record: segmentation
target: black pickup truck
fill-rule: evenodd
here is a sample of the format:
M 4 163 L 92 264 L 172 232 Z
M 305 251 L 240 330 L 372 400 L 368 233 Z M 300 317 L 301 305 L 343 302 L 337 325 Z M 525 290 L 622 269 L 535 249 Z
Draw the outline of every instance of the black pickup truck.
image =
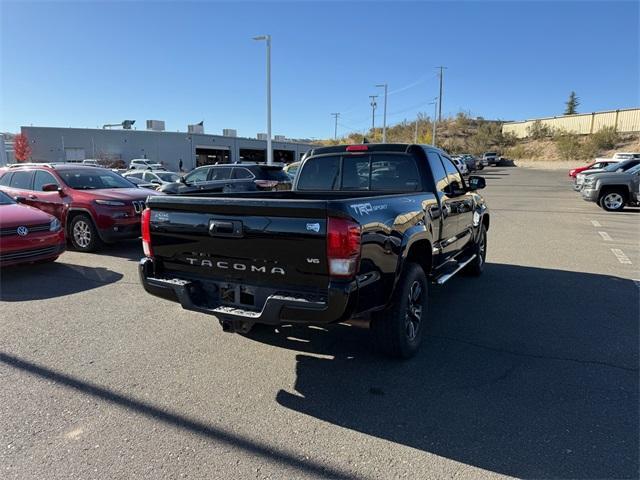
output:
M 427 321 L 427 292 L 429 282 L 442 284 L 461 270 L 476 276 L 483 272 L 490 216 L 483 198 L 474 191 L 485 186 L 484 178 L 471 176 L 467 184 L 446 153 L 430 146 L 406 144 L 364 144 L 317 148 L 309 151 L 303 160 L 291 191 L 150 197 L 142 217 L 143 245 L 146 257 L 139 264 L 140 278 L 146 292 L 179 302 L 186 309 L 216 315 L 225 331 L 247 333 L 255 323 L 273 324 L 290 323 L 327 324 L 365 315 L 370 318 L 373 338 L 380 350 L 395 357 L 410 357 L 418 350 Z

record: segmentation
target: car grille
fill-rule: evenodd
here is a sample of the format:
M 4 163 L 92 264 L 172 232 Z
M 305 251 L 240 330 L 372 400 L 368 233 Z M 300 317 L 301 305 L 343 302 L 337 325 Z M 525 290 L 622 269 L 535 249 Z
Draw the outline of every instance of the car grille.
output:
M 0 261 L 9 261 L 26 259 L 49 255 L 53 255 L 58 252 L 58 246 L 53 246 L 44 248 L 28 250 L 19 251 L 0 254 Z
M 32 233 L 45 231 L 49 231 L 50 226 L 49 222 L 45 224 L 31 225 L 25 225 L 29 232 L 27 236 Z M 17 229 L 21 226 L 15 226 L 17 227 L 0 228 L 0 237 L 8 236 L 17 235 Z
M 145 201 L 141 201 L 134 201 L 132 202 L 135 212 L 139 214 L 145 209 Z

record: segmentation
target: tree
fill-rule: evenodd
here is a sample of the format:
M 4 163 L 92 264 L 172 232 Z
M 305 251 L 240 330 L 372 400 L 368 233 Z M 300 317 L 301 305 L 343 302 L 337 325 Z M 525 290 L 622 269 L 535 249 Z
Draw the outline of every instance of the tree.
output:
M 580 104 L 580 103 L 579 99 L 574 91 L 571 91 L 567 102 L 565 102 L 566 107 L 564 113 L 564 115 L 572 115 L 577 113 L 577 108 Z
M 30 158 L 32 151 L 28 139 L 26 135 L 21 133 L 15 136 L 14 141 L 14 151 L 15 157 L 18 162 L 24 162 Z

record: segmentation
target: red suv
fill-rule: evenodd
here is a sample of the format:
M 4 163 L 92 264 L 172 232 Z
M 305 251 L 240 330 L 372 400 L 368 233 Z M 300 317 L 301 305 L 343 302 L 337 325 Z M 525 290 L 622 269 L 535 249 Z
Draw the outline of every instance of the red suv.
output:
M 57 217 L 65 226 L 67 237 L 75 249 L 88 252 L 97 250 L 103 243 L 111 243 L 121 239 L 136 238 L 140 236 L 140 215 L 145 206 L 145 199 L 151 195 L 158 195 L 158 192 L 138 188 L 123 177 L 105 168 L 72 164 L 24 164 L 13 166 L 0 175 L 0 189 L 24 204 L 30 205 Z

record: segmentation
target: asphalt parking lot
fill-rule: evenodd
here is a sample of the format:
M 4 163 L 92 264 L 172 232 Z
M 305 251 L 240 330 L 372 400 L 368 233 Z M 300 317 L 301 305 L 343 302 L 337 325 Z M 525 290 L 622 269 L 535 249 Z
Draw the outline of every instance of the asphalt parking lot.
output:
M 223 333 L 214 318 L 182 310 L 178 305 L 146 295 L 138 283 L 136 265 L 142 251 L 137 241 L 109 248 L 97 255 L 68 252 L 52 265 L 3 269 L 0 284 L 0 475 L 4 479 L 110 478 L 470 478 L 508 476 L 534 478 L 638 478 L 640 209 L 608 214 L 572 191 L 564 172 L 506 168 L 485 169 L 488 187 L 484 192 L 492 213 L 486 272 L 481 278 L 455 278 L 442 287 L 431 288 L 430 334 L 419 355 L 408 363 L 385 360 L 370 351 L 364 326 L 338 325 L 330 329 L 285 327 L 261 330 L 250 337 Z

